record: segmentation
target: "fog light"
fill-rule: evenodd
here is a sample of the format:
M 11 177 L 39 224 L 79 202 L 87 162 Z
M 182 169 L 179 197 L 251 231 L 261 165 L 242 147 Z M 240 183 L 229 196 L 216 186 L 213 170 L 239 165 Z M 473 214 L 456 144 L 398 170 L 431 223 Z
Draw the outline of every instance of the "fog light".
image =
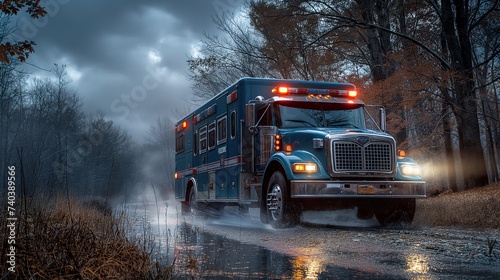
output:
M 314 163 L 295 163 L 292 168 L 294 172 L 299 173 L 315 173 L 317 170 L 317 165 Z

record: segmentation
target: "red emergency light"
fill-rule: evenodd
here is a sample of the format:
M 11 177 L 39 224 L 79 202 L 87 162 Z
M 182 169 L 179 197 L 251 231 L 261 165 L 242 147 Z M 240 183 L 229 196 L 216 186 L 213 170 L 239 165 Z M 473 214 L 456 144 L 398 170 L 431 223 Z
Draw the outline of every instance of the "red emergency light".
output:
M 276 88 L 275 88 L 271 91 L 274 93 L 283 94 L 287 94 L 288 92 L 288 88 L 286 87 L 278 87 Z

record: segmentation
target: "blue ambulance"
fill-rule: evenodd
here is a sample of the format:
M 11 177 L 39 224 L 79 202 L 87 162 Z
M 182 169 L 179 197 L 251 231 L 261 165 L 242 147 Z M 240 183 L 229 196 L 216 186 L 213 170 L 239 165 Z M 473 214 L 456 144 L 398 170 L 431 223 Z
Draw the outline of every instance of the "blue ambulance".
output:
M 175 159 L 175 198 L 181 202 L 183 214 L 211 215 L 216 216 L 221 214 L 225 206 L 238 206 L 243 214 L 251 207 L 260 207 L 260 220 L 277 228 L 293 227 L 300 222 L 302 212 L 308 210 L 357 209 L 357 218 L 364 219 L 375 217 L 382 226 L 412 222 L 415 212 L 415 200 L 425 196 L 425 183 L 421 177 L 419 165 L 398 149 L 394 138 L 385 131 L 385 109 L 379 106 L 375 115 L 372 107 L 359 100 L 355 85 L 349 83 L 253 78 L 242 78 L 175 123 L 176 154 Z

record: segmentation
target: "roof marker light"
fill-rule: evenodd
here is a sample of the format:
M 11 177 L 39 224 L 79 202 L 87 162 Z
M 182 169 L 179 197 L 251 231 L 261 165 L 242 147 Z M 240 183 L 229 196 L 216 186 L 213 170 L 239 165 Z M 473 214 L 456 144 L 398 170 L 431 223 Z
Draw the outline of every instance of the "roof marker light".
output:
M 282 149 L 282 140 L 281 135 L 277 134 L 276 136 L 275 134 L 275 151 L 281 151 Z
M 233 91 L 233 92 L 227 95 L 226 100 L 227 104 L 231 104 L 232 102 L 236 101 L 237 97 L 237 91 Z
M 277 88 L 273 88 L 272 91 L 273 93 L 284 94 L 288 94 L 288 88 L 286 87 L 275 87 Z

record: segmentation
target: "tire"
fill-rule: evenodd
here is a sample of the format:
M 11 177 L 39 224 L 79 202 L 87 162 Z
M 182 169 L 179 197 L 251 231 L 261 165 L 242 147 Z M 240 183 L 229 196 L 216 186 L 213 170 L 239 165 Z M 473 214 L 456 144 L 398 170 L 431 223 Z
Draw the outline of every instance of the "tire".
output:
M 375 216 L 380 225 L 384 227 L 401 226 L 406 226 L 411 224 L 414 218 L 415 213 L 416 209 L 416 198 L 406 198 L 404 199 L 385 199 L 380 202 L 375 210 Z
M 190 192 L 189 199 L 189 212 L 194 216 L 203 216 L 204 212 L 205 211 L 203 211 L 205 207 L 202 207 L 202 204 L 197 202 L 196 201 L 196 192 L 194 188 L 192 188 Z
M 277 171 L 271 175 L 267 188 L 266 205 L 267 215 L 267 219 L 273 228 L 286 228 L 293 227 L 300 222 L 300 211 L 297 211 L 291 201 L 288 185 L 282 173 Z
M 224 206 L 223 204 L 215 203 L 201 203 L 196 201 L 196 193 L 194 189 L 195 188 L 193 188 L 190 193 L 189 202 L 189 210 L 193 216 L 195 216 L 200 217 L 204 219 L 209 218 L 219 218 L 223 215 Z

